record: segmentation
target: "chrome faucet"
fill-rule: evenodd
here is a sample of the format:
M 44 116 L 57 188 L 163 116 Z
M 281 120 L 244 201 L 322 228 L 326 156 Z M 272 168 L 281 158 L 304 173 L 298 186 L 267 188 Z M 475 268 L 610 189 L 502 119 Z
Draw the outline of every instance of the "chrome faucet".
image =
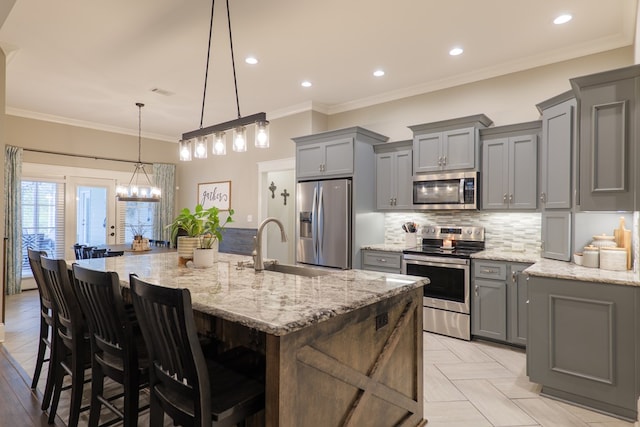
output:
M 264 265 L 262 257 L 262 234 L 265 227 L 269 222 L 275 222 L 279 226 L 281 233 L 281 241 L 286 243 L 287 239 L 285 230 L 283 225 L 281 221 L 274 217 L 269 217 L 262 221 L 258 228 L 257 234 L 255 238 L 254 259 L 254 267 L 255 271 L 260 271 L 264 270 Z

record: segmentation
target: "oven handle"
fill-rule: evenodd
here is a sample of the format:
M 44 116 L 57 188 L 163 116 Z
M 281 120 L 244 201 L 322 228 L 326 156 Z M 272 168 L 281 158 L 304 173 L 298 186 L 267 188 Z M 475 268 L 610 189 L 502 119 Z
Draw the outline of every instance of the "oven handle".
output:
M 436 257 L 432 256 L 418 255 L 404 254 L 403 259 L 407 264 L 424 265 L 444 267 L 459 268 L 463 268 L 469 266 L 470 262 L 468 259 L 452 258 L 446 258 L 446 261 L 443 261 L 444 257 Z

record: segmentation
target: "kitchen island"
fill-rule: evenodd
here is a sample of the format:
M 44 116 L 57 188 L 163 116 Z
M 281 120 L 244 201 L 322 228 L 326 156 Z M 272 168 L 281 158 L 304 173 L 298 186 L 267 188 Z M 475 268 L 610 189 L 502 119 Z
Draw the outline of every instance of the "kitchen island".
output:
M 247 346 L 265 354 L 266 407 L 263 420 L 255 420 L 257 425 L 278 426 L 327 426 L 350 425 L 384 426 L 395 425 L 424 426 L 423 404 L 422 286 L 429 282 L 426 278 L 357 270 L 339 270 L 314 277 L 268 271 L 256 273 L 253 269 L 238 267 L 238 262 L 251 260 L 247 257 L 221 253 L 216 267 L 208 269 L 179 268 L 177 253 L 82 260 L 77 263 L 92 269 L 117 272 L 124 287 L 128 287 L 128 274 L 133 273 L 150 282 L 163 286 L 186 288 L 191 292 L 196 320 L 200 332 L 220 340 L 230 347 Z

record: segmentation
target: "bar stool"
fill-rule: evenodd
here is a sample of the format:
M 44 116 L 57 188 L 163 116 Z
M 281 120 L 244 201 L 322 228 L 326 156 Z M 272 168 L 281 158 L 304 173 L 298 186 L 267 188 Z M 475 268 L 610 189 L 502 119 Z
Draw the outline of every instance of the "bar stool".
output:
M 186 426 L 230 426 L 243 422 L 248 417 L 264 409 L 265 390 L 263 385 L 211 360 L 206 360 L 198 340 L 189 289 L 168 288 L 150 284 L 131 274 L 130 279 L 130 288 L 136 314 L 149 352 L 150 362 L 150 426 L 163 426 L 165 413 L 169 415 L 175 424 Z
M 122 256 L 124 255 L 124 251 L 112 251 L 108 250 L 105 254 L 105 257 L 111 257 Z
M 105 257 L 107 250 L 106 248 L 95 248 L 91 250 L 90 257 L 93 258 L 101 258 Z
M 83 248 L 86 246 L 77 243 L 73 245 L 74 252 L 76 260 L 83 259 Z
M 91 252 L 97 247 L 91 246 L 84 246 L 82 249 L 82 259 L 90 259 L 91 257 Z
M 102 404 L 123 420 L 124 427 L 137 427 L 139 407 L 139 390 L 148 384 L 148 361 L 147 352 L 135 318 L 131 318 L 131 312 L 127 312 L 120 292 L 120 281 L 117 273 L 95 271 L 73 264 L 74 285 L 81 307 L 86 318 L 90 333 L 92 372 L 91 399 L 89 426 L 98 426 Z M 124 404 L 122 411 L 115 407 L 103 393 L 105 376 L 123 386 Z
M 31 385 L 31 389 L 35 389 L 39 380 L 42 368 L 44 362 L 49 362 L 46 385 L 42 403 L 42 409 L 47 410 L 51 397 L 53 382 L 52 375 L 53 369 L 51 368 L 53 357 L 55 353 L 54 345 L 55 341 L 54 337 L 55 331 L 51 334 L 52 340 L 49 339 L 50 332 L 54 330 L 54 303 L 46 283 L 43 272 L 41 262 L 41 256 L 47 256 L 47 252 L 34 250 L 29 248 L 28 253 L 29 263 L 38 289 L 40 304 L 40 329 L 38 349 L 35 369 Z M 45 353 L 47 348 L 49 348 L 49 358 L 45 360 Z
M 50 367 L 53 371 L 53 394 L 48 421 L 50 425 L 54 422 L 65 375 L 71 375 L 71 395 L 68 426 L 77 426 L 80 412 L 84 381 L 84 371 L 90 367 L 90 354 L 89 343 L 84 320 L 78 301 L 71 285 L 70 274 L 65 260 L 41 257 L 41 261 L 44 278 L 53 297 L 54 305 L 54 332 L 53 336 L 56 341 L 54 345 L 55 351 Z

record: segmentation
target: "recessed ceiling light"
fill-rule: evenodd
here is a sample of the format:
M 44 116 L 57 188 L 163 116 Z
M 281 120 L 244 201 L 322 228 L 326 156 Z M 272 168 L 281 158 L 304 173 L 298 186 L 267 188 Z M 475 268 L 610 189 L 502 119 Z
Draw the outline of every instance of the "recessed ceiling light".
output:
M 459 47 L 455 47 L 449 51 L 449 54 L 452 56 L 457 56 L 463 53 L 463 49 Z
M 379 70 L 374 71 L 373 74 L 376 77 L 381 77 L 385 75 L 385 73 L 384 71 L 379 69 Z
M 560 15 L 553 20 L 554 24 L 559 25 L 564 24 L 568 22 L 572 19 L 572 15 L 568 14 L 564 14 Z
M 258 62 L 257 58 L 253 57 L 250 56 L 245 59 L 245 61 L 247 64 L 254 65 L 258 63 Z
M 307 88 L 312 86 L 312 83 L 309 81 L 303 81 L 301 84 L 301 86 L 306 87 L 307 87 Z

